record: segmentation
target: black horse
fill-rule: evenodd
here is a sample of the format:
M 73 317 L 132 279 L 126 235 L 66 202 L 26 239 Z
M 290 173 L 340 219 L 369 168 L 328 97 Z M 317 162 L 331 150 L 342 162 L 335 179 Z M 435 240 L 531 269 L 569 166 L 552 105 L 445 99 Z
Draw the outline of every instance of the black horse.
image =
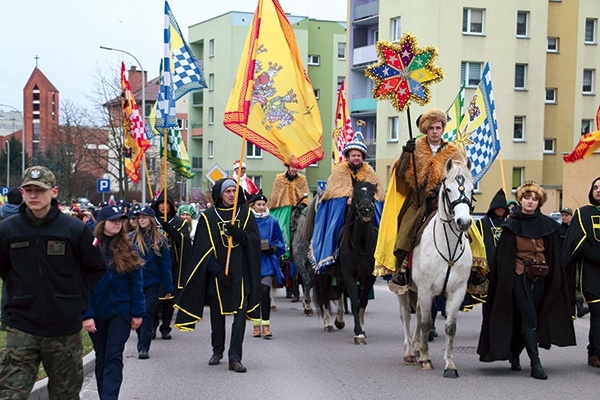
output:
M 317 275 L 315 280 L 316 300 L 319 314 L 323 316 L 325 326 L 324 332 L 333 332 L 330 313 L 330 301 L 340 299 L 345 290 L 351 303 L 351 307 L 354 320 L 354 344 L 366 344 L 364 325 L 364 314 L 368 301 L 369 294 L 375 281 L 373 274 L 374 266 L 374 255 L 377 239 L 377 230 L 374 219 L 376 185 L 361 180 L 354 183 L 352 202 L 347 211 L 343 227 L 338 237 L 339 249 L 339 256 L 327 274 Z M 338 329 L 342 329 L 345 325 L 343 318 L 343 306 L 339 300 L 335 324 Z

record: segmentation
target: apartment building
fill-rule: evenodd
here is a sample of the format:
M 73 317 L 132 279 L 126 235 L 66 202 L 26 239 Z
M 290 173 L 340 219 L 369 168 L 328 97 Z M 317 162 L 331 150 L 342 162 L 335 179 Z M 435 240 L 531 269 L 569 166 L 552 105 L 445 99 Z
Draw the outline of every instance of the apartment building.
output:
M 502 151 L 488 172 L 478 184 L 476 211 L 485 212 L 491 199 L 498 189 L 504 186 L 510 200 L 512 191 L 527 179 L 537 181 L 545 187 L 550 197 L 543 211 L 550 213 L 565 205 L 573 207 L 585 204 L 571 199 L 583 189 L 586 196 L 591 178 L 581 175 L 585 189 L 575 185 L 570 175 L 589 173 L 588 164 L 598 170 L 600 156 L 594 155 L 584 162 L 567 165 L 562 161 L 562 155 L 572 150 L 582 133 L 597 130 L 594 119 L 600 102 L 596 96 L 598 89 L 596 70 L 600 62 L 600 50 L 598 46 L 598 19 L 600 15 L 600 2 L 593 0 L 560 1 L 508 0 L 500 2 L 469 0 L 416 2 L 404 0 L 348 0 L 349 69 L 348 94 L 352 119 L 364 119 L 367 123 L 365 130 L 368 143 L 376 148 L 376 170 L 382 182 L 387 182 L 391 165 L 409 136 L 408 112 L 396 112 L 389 102 L 376 102 L 372 97 L 373 82 L 363 74 L 366 67 L 378 60 L 374 44 L 379 40 L 398 41 L 404 32 L 411 32 L 418 38 L 419 47 L 436 46 L 440 52 L 434 64 L 444 69 L 445 76 L 441 82 L 430 86 L 432 102 L 424 107 L 413 103 L 410 107 L 413 134 L 418 133 L 415 123 L 416 117 L 429 107 L 449 108 L 464 81 L 466 86 L 465 103 L 473 96 L 486 61 L 490 65 Z

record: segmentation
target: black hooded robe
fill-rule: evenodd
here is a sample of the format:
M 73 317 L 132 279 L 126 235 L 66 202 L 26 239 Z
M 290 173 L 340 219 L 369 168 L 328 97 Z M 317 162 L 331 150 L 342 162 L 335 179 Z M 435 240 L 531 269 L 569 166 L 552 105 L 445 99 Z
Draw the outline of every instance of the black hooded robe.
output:
M 487 362 L 510 359 L 512 355 L 511 346 L 514 331 L 520 332 L 520 319 L 513 303 L 513 288 L 515 273 L 516 247 L 516 235 L 535 238 L 543 237 L 545 250 L 546 262 L 550 267 L 549 273 L 544 280 L 544 294 L 537 312 L 537 339 L 540 346 L 548 349 L 551 345 L 566 346 L 576 345 L 575 335 L 571 313 L 569 307 L 568 290 L 567 286 L 571 283 L 566 280 L 560 252 L 560 240 L 557 223 L 537 210 L 535 214 L 530 216 L 519 212 L 515 213 L 504 223 L 501 237 L 496 250 L 497 261 L 490 273 L 490 285 L 477 352 L 481 361 Z
M 236 314 L 247 298 L 247 311 L 249 319 L 260 319 L 259 303 L 260 299 L 261 259 L 259 228 L 251 211 L 247 206 L 238 206 L 239 212 L 236 219 L 236 225 L 245 230 L 247 235 L 247 242 L 246 247 L 235 243 L 230 255 L 229 272 L 232 276 L 232 285 L 228 287 L 219 284 L 218 280 L 209 270 L 209 265 L 217 263 L 223 268 L 226 264 L 228 245 L 227 236 L 223 234 L 223 226 L 231 221 L 233 208 L 224 208 L 219 199 L 220 188 L 223 181 L 218 181 L 213 188 L 213 199 L 216 205 L 208 209 L 200 215 L 197 227 L 192 254 L 190 260 L 191 274 L 183 289 L 175 306 L 178 310 L 175 326 L 182 331 L 187 331 L 195 329 L 195 324 L 203 318 L 203 311 L 208 302 L 207 296 L 218 296 L 222 315 Z

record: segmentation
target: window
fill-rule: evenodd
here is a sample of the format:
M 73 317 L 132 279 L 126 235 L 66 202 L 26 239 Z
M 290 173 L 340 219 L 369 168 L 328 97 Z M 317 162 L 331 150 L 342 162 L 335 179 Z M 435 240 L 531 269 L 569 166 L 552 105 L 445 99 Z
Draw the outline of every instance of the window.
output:
M 338 42 L 337 58 L 340 60 L 345 60 L 346 58 L 346 43 L 344 42 Z
M 553 37 L 548 37 L 547 40 L 547 52 L 555 52 L 555 53 L 559 52 L 559 38 Z
M 374 29 L 376 30 L 371 31 L 372 44 L 374 44 L 379 40 L 378 29 Z
M 308 58 L 308 65 L 316 65 L 316 66 L 320 65 L 320 56 L 318 55 L 309 55 Z
M 210 91 L 214 91 L 215 85 L 215 77 L 213 73 L 211 73 L 210 75 L 209 73 L 208 86 L 208 90 Z
M 318 100 L 320 97 L 320 89 L 313 89 L 315 97 Z
M 339 93 L 342 84 L 345 79 L 345 77 L 343 76 L 338 76 L 337 79 L 337 87 L 336 94 Z
M 209 107 L 208 110 L 208 124 L 210 125 L 214 125 L 214 109 L 213 107 Z
M 556 140 L 557 139 L 544 139 L 544 146 L 543 150 L 544 154 L 555 154 L 556 152 L 555 148 Z
M 514 123 L 513 140 L 516 141 L 524 141 L 525 139 L 525 117 L 523 116 L 515 116 L 514 119 Z
M 197 169 L 195 170 L 202 169 L 203 165 L 202 164 L 202 157 L 194 156 L 192 156 L 192 169 Z
M 582 120 L 581 129 L 581 135 L 592 132 L 592 120 L 590 119 L 584 119 Z
M 389 141 L 397 142 L 398 141 L 399 133 L 399 118 L 397 117 L 390 117 L 389 120 L 389 133 L 390 131 L 389 137 Z
M 546 88 L 545 103 L 550 104 L 556 104 L 557 102 L 557 89 L 555 88 Z
M 262 189 L 262 176 L 252 176 L 248 175 L 248 179 L 249 177 L 254 183 L 258 189 Z
M 462 32 L 468 34 L 483 34 L 484 30 L 484 9 L 463 8 L 463 23 Z
M 262 149 L 259 147 L 249 142 L 247 144 L 246 152 L 246 156 L 249 158 L 262 158 Z
M 528 26 L 529 12 L 523 11 L 518 11 L 517 14 L 517 20 L 516 33 L 517 37 L 527 37 L 528 35 Z
M 396 17 L 398 18 L 392 18 L 391 21 L 391 33 L 390 37 L 393 42 L 399 41 L 401 36 L 400 17 Z
M 477 87 L 480 81 L 481 75 L 482 63 L 472 62 L 461 62 L 461 82 L 464 82 L 466 87 Z
M 597 40 L 596 36 L 597 26 L 597 19 L 589 18 L 587 18 L 585 24 L 585 34 L 584 43 L 589 44 L 595 44 Z
M 585 94 L 593 94 L 594 80 L 594 74 L 595 70 L 589 69 L 584 69 L 583 74 L 583 79 L 582 92 Z
M 213 158 L 214 156 L 214 142 L 211 140 L 209 140 L 208 143 L 208 156 L 209 158 Z
M 512 176 L 512 188 L 513 192 L 515 190 L 522 185 L 523 181 L 524 172 L 524 168 L 522 167 L 513 167 Z
M 215 39 L 210 39 L 209 42 L 209 57 L 214 57 L 215 55 Z
M 177 121 L 177 125 L 180 130 L 187 130 L 188 126 L 188 120 L 186 119 L 178 118 Z
M 527 73 L 527 64 L 516 64 L 515 67 L 515 89 L 518 90 L 525 90 L 527 89 L 526 85 Z

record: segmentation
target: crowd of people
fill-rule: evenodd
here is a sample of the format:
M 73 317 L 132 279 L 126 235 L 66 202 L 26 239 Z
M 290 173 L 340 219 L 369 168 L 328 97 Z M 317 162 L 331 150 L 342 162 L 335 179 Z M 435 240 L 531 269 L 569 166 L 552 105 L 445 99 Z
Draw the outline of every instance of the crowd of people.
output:
M 91 337 L 96 357 L 95 373 L 100 399 L 117 399 L 123 378 L 123 350 L 132 330 L 136 331 L 138 359 L 149 359 L 152 339 L 171 340 L 172 325 L 183 331 L 193 330 L 209 306 L 212 352 L 207 365 L 218 365 L 224 357 L 227 315 L 233 316 L 228 354 L 229 370 L 243 373 L 242 354 L 247 319 L 252 320 L 252 336 L 271 339 L 271 294 L 273 287 L 288 287 L 293 301 L 297 301 L 296 267 L 290 254 L 296 211 L 302 211 L 311 199 L 307 179 L 290 164 L 278 175 L 269 198 L 246 176 L 246 163 L 235 161 L 235 173 L 214 183 L 211 204 L 204 210 L 193 204 L 178 204 L 162 193 L 150 205 L 111 200 L 94 208 L 88 203 L 63 206 L 57 201 L 59 192 L 53 172 L 40 165 L 26 169 L 20 188 L 11 190 L 0 210 L 0 276 L 3 280 L 1 329 L 7 331 L 7 340 L 0 359 L 0 399 L 11 393 L 26 399 L 34 384 L 39 364 L 43 363 L 49 379 L 48 389 L 51 398 L 77 398 L 82 383 L 81 352 L 82 329 Z M 573 318 L 590 313 L 588 364 L 600 368 L 600 237 L 597 233 L 600 216 L 600 177 L 593 182 L 589 194 L 589 206 L 561 209 L 562 225 L 540 212 L 548 196 L 542 187 L 530 180 L 515 190 L 515 199 L 508 202 L 501 188 L 492 199 L 487 213 L 475 223 L 483 242 L 488 267 L 480 277 L 490 286 L 482 297 L 483 322 L 477 351 L 482 361 L 508 360 L 512 370 L 521 370 L 520 354 L 525 348 L 531 363 L 531 375 L 537 379 L 547 379 L 537 348 L 575 345 Z M 316 215 L 308 257 L 316 273 L 326 273 L 338 256 L 337 240 L 347 208 L 352 202 L 352 188 L 355 181 L 368 181 L 377 185 L 375 223 L 386 231 L 392 223 L 391 262 L 374 270 L 400 288 L 411 284 L 411 254 L 419 229 L 434 210 L 447 159 L 463 160 L 459 148 L 441 139 L 447 120 L 444 111 L 432 108 L 416 121 L 423 137 L 409 140 L 392 168 L 392 180 L 405 202 L 385 221 L 384 191 L 375 172 L 366 161 L 367 148 L 360 133 L 344 148 L 345 161 L 333 168 Z

